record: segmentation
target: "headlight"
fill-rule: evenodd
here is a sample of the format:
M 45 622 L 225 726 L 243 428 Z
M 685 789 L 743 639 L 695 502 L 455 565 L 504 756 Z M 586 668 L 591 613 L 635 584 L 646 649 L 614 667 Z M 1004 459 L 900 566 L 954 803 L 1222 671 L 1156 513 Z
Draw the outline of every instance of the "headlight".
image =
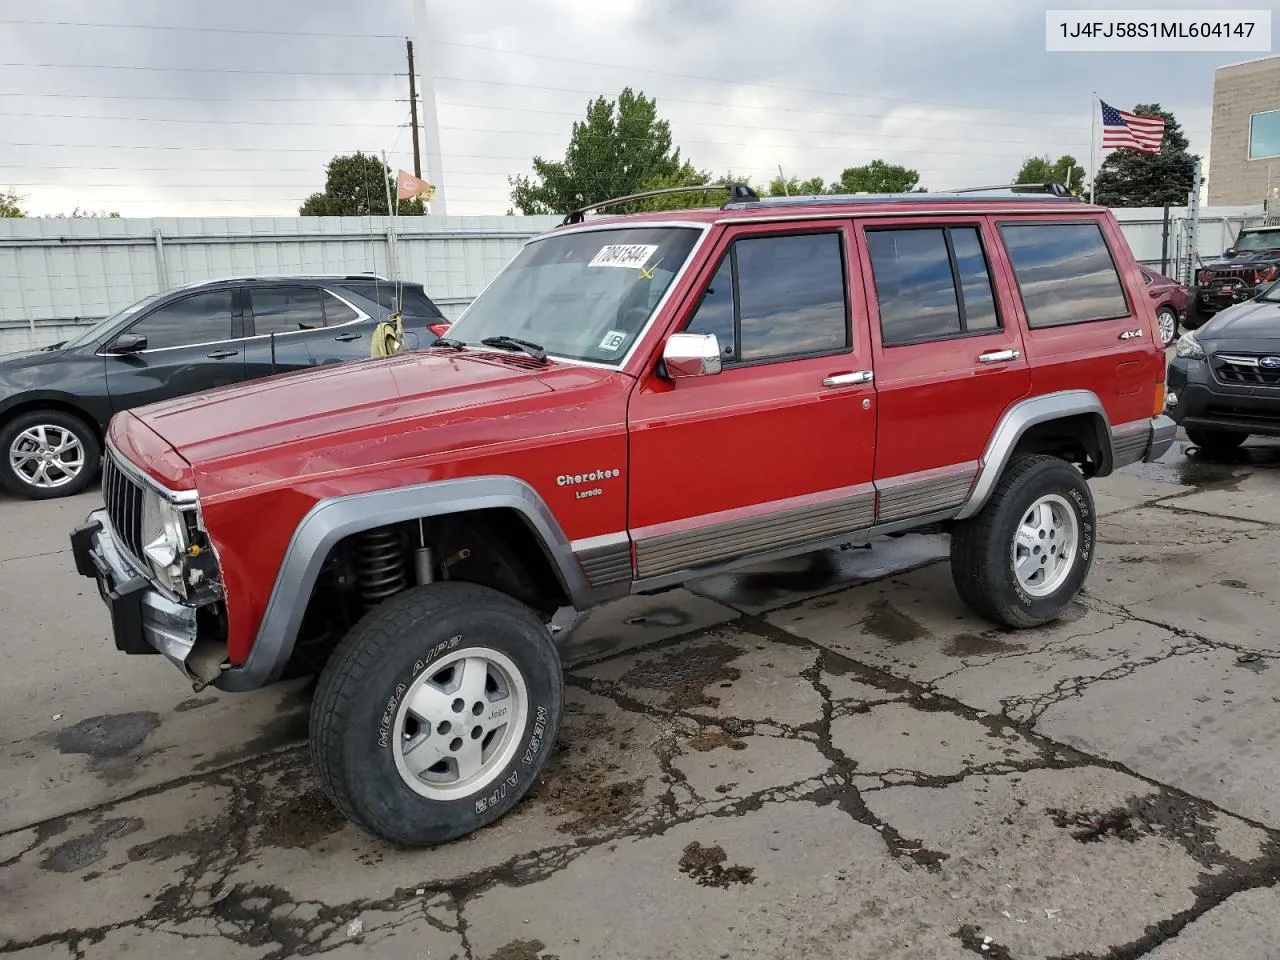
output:
M 1190 359 L 1205 359 L 1205 354 L 1202 347 L 1192 335 L 1188 333 L 1181 336 L 1177 342 L 1175 349 L 1175 353 L 1177 357 Z
M 183 576 L 183 563 L 188 544 L 186 520 L 181 511 L 154 490 L 147 490 L 144 496 L 141 531 L 144 555 L 159 580 L 180 596 L 186 596 L 186 588 Z

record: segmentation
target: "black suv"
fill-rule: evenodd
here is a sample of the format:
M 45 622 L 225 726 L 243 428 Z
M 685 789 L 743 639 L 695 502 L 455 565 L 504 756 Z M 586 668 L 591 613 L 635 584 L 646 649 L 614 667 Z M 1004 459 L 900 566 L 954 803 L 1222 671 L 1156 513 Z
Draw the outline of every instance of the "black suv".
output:
M 1225 251 L 1221 259 L 1207 264 L 1197 271 L 1194 298 L 1195 309 L 1201 322 L 1221 310 L 1254 297 L 1259 288 L 1280 278 L 1280 225 L 1243 229 L 1232 247 Z
M 1212 455 L 1226 453 L 1238 447 L 1252 434 L 1280 436 L 1280 282 L 1265 283 L 1253 301 L 1235 305 L 1217 314 L 1194 333 L 1184 334 L 1178 341 L 1167 371 L 1166 413 L 1184 427 L 1190 440 Z
M 284 276 L 242 277 L 195 283 L 146 298 L 93 325 L 70 340 L 34 351 L 0 356 L 0 486 L 33 500 L 67 496 L 86 488 L 98 470 L 103 435 L 111 416 L 122 410 L 286 371 L 370 357 L 374 327 L 391 314 L 390 305 L 402 302 L 407 350 L 430 344 L 449 324 L 418 284 L 394 284 L 380 277 L 365 274 L 349 276 Z

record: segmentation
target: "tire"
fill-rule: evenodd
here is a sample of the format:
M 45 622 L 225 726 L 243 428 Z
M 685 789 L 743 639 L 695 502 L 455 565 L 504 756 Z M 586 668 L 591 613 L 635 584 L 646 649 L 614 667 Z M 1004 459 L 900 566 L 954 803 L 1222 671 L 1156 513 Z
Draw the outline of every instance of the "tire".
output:
M 46 409 L 24 412 L 0 427 L 0 486 L 21 497 L 38 500 L 71 496 L 82 491 L 92 482 L 100 467 L 101 447 L 93 428 L 77 417 L 60 411 Z
M 507 814 L 536 781 L 556 741 L 563 704 L 563 676 L 558 652 L 545 625 L 526 606 L 490 588 L 462 582 L 441 582 L 410 588 L 372 609 L 338 645 L 321 674 L 310 715 L 310 750 L 321 786 L 343 814 L 363 829 L 400 846 L 414 848 L 441 844 L 473 832 Z M 432 757 L 443 758 L 432 766 L 424 766 Z
M 1187 428 L 1188 439 L 1195 445 L 1210 455 L 1226 455 L 1235 452 L 1248 438 L 1249 434 L 1237 431 L 1196 428 Z
M 1211 318 L 1212 314 L 1207 314 L 1201 310 L 1194 295 L 1189 300 L 1185 318 L 1182 324 L 1183 329 L 1187 331 L 1193 331 L 1198 329 L 1203 326 L 1206 321 Z
M 1178 333 L 1179 320 L 1176 311 L 1168 307 L 1162 307 L 1157 312 L 1157 330 L 1161 346 L 1166 347 L 1176 340 Z M 1169 336 L 1164 335 L 1167 329 Z
M 986 505 L 975 516 L 956 523 L 952 533 L 951 562 L 953 580 L 961 598 L 977 614 L 1003 627 L 1022 628 L 1037 626 L 1058 618 L 1078 593 L 1092 566 L 1096 520 L 1092 494 L 1083 476 L 1071 463 L 1051 455 L 1012 457 Z M 1062 566 L 1054 563 L 1057 551 L 1045 553 L 1041 543 L 1054 543 L 1053 524 L 1045 520 L 1058 521 L 1056 543 L 1064 543 L 1074 529 L 1074 547 Z M 1015 570 L 1015 553 L 1023 550 L 1016 536 L 1026 522 L 1024 571 L 1033 571 L 1024 581 Z M 1033 519 L 1040 520 L 1041 537 L 1032 537 Z M 1041 580 L 1034 580 L 1038 566 Z

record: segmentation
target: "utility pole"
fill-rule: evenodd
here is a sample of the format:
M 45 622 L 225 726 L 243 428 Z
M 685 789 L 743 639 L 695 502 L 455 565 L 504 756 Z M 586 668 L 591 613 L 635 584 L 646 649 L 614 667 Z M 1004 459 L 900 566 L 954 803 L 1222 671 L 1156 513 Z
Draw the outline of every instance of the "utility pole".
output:
M 413 41 L 406 37 L 411 118 L 411 123 L 413 146 L 413 168 L 415 177 L 421 178 L 420 141 L 419 132 L 417 99 Z

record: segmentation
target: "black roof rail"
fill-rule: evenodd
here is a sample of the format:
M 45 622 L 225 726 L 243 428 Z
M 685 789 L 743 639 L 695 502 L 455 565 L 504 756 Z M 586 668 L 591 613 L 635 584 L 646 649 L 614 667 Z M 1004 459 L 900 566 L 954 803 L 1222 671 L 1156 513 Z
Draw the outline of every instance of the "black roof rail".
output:
M 584 206 L 564 214 L 561 226 L 583 222 L 587 213 L 640 200 L 659 196 L 689 193 L 701 193 L 716 190 L 729 190 L 730 196 L 725 204 L 759 201 L 759 197 L 747 184 L 741 183 L 728 184 L 720 183 L 674 187 L 652 190 L 615 198 Z
M 1066 185 L 1059 182 L 1049 182 L 1045 183 L 1024 183 L 955 188 L 939 192 L 946 194 L 961 194 L 1000 191 L 1005 191 L 1016 194 L 1047 194 L 1054 197 L 1062 198 L 1079 199 L 1072 194 Z

